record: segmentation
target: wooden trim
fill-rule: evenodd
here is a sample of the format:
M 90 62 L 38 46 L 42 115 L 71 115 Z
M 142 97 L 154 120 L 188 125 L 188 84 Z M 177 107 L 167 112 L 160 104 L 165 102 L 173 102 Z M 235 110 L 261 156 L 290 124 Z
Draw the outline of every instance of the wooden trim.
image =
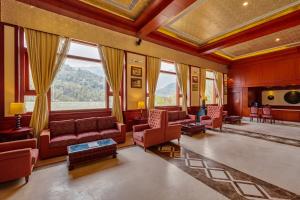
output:
M 15 68 L 15 98 L 15 102 L 19 102 L 20 100 L 20 74 L 19 57 L 19 27 L 15 27 L 17 28 L 14 28 L 14 40 L 15 44 L 14 46 Z
M 4 24 L 0 23 L 0 92 L 0 117 L 4 117 L 4 110 L 5 106 L 4 94 L 5 89 L 4 86 Z

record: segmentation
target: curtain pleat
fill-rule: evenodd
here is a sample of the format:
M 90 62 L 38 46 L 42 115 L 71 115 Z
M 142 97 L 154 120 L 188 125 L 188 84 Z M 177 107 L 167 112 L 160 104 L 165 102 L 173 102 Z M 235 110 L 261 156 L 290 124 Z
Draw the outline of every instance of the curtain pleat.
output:
M 112 90 L 113 94 L 113 100 L 112 115 L 116 117 L 116 118 L 119 122 L 123 122 L 123 118 L 120 99 L 119 94 L 120 92 L 122 79 L 124 62 L 124 51 L 122 50 L 104 46 L 99 46 L 98 48 L 101 58 L 102 56 L 102 61 L 104 70 L 108 83 Z
M 155 105 L 155 93 L 158 79 L 160 71 L 161 63 L 159 58 L 158 58 L 147 56 L 147 76 L 148 88 L 149 96 L 148 109 L 154 109 Z
M 187 88 L 188 76 L 188 72 L 189 66 L 184 64 L 177 64 L 176 67 L 176 71 L 178 83 L 180 90 L 182 94 L 182 111 L 186 111 L 187 113 Z
M 200 104 L 202 105 L 202 101 L 205 97 L 206 81 L 206 69 L 201 68 L 200 73 L 200 100 L 201 100 Z
M 35 136 L 37 136 L 42 130 L 48 126 L 48 120 L 49 116 L 48 105 L 47 93 L 55 77 L 63 62 L 69 47 L 70 39 L 60 39 L 60 36 L 52 34 L 29 29 L 25 28 L 25 33 L 30 64 L 31 73 L 36 93 L 36 97 L 33 111 L 30 123 L 30 125 L 33 129 Z
M 217 101 L 218 105 L 222 105 L 223 103 L 223 91 L 222 93 L 223 86 L 222 88 L 223 84 L 223 74 L 220 72 L 214 72 L 215 79 L 214 80 L 215 90 L 216 88 Z

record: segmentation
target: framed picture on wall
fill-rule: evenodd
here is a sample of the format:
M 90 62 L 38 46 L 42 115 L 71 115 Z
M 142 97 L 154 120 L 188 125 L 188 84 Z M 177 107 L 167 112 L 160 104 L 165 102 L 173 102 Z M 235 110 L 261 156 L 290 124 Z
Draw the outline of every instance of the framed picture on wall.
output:
M 138 78 L 131 78 L 131 88 L 142 88 L 142 79 Z
M 192 83 L 198 83 L 198 76 L 192 76 Z
M 198 91 L 198 84 L 192 84 L 192 91 Z
M 142 77 L 142 68 L 141 67 L 131 66 L 131 76 Z

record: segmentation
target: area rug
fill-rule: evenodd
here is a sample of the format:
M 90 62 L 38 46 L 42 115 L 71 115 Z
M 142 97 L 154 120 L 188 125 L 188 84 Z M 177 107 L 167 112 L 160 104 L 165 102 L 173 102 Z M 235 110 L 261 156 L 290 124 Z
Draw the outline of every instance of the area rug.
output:
M 162 145 L 150 148 L 150 150 L 154 153 L 177 167 L 198 180 L 230 199 L 275 199 L 279 200 L 284 199 L 300 200 L 300 196 L 294 193 L 259 179 L 213 160 L 191 151 L 183 147 L 181 147 L 173 143 L 167 143 Z
M 222 129 L 222 133 L 231 134 L 236 134 L 254 138 L 278 143 L 295 146 L 300 147 L 300 140 L 293 139 L 284 137 L 282 137 L 260 133 L 252 131 L 242 130 L 237 128 L 233 128 L 225 127 Z

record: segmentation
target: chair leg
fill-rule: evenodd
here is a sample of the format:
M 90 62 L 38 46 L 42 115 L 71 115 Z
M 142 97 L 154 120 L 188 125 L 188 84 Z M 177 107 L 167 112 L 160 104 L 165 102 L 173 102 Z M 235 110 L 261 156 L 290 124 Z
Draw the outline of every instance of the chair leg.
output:
M 178 145 L 180 145 L 180 138 L 178 138 Z
M 146 147 L 144 147 L 144 151 L 146 152 Z
M 29 180 L 29 176 L 26 176 L 25 179 L 26 184 L 27 184 Z

